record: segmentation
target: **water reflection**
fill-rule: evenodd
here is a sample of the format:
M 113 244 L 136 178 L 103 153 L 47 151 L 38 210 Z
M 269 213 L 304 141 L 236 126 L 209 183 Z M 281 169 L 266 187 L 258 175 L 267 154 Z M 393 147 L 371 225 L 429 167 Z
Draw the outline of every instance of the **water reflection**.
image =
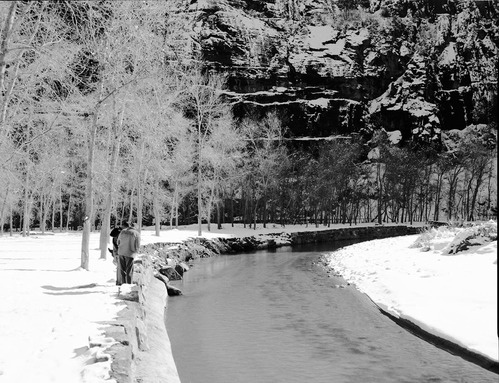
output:
M 183 383 L 286 382 L 333 382 L 337 383 L 362 382 L 496 382 L 498 376 L 436 348 L 413 336 L 379 313 L 368 298 L 351 287 L 341 289 L 333 287 L 344 282 L 334 277 L 328 279 L 314 263 L 320 253 L 311 247 L 299 249 L 280 249 L 274 253 L 264 252 L 199 260 L 177 286 L 183 290 L 184 296 L 168 299 L 167 326 L 180 378 Z

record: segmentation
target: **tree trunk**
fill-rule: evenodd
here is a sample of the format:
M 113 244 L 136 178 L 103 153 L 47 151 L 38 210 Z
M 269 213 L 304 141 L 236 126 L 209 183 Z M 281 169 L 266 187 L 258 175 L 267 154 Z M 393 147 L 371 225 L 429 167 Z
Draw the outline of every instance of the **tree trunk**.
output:
M 480 186 L 482 185 L 483 181 L 484 169 L 485 171 L 486 164 L 485 164 L 479 168 L 477 174 L 478 172 L 476 179 L 476 184 L 472 194 L 469 213 L 468 220 L 473 221 L 474 219 L 474 212 L 478 194 Z
M 3 235 L 4 227 L 4 216 L 3 212 L 0 212 L 0 237 L 4 236 Z
M 133 222 L 133 195 L 135 191 L 135 187 L 132 187 L 130 194 L 130 204 L 129 211 L 128 222 L 131 223 Z
M 147 179 L 148 174 L 148 170 L 146 169 L 144 173 L 144 177 L 143 182 L 140 182 L 140 178 L 139 177 L 138 193 L 137 200 L 138 198 L 137 205 L 137 223 L 139 231 L 142 229 L 143 213 L 143 187 L 141 187 L 141 184 L 145 184 Z
M 160 214 L 159 197 L 159 182 L 157 179 L 155 182 L 155 189 L 153 201 L 153 206 L 155 221 L 155 235 L 159 237 L 160 235 L 160 228 L 161 218 Z
M 217 220 L 217 229 L 222 229 L 221 214 L 220 209 L 220 202 L 219 200 L 216 204 Z
M 202 168 L 202 155 L 201 151 L 202 141 L 202 132 L 201 127 L 202 120 L 199 116 L 199 110 L 198 113 L 198 118 L 197 131 L 198 135 L 197 140 L 198 140 L 197 145 L 197 166 L 198 164 L 197 171 L 197 203 L 198 215 L 197 219 L 198 223 L 198 236 L 202 236 Z
M 4 23 L 4 27 L 1 33 L 0 58 L 0 88 L 2 91 L 6 88 L 5 85 L 6 68 L 7 68 L 6 56 L 8 52 L 8 44 L 11 36 L 15 18 L 17 5 L 18 1 L 11 1 L 7 17 Z M 0 106 L 0 134 L 3 135 L 3 130 L 6 117 L 7 106 L 8 104 L 9 94 L 4 92 L 2 102 Z
M 44 217 L 45 229 L 47 228 L 48 212 L 49 214 L 50 204 L 50 200 L 49 198 L 45 198 L 44 201 Z
M 246 228 L 247 216 L 248 204 L 248 200 L 246 196 L 246 194 L 243 189 L 242 192 L 242 203 L 244 204 L 243 211 L 243 227 Z M 282 209 L 281 211 L 281 222 L 282 220 Z
M 5 215 L 5 210 L 7 206 L 7 202 L 10 190 L 10 184 L 8 183 L 6 188 L 6 192 L 4 200 L 2 204 L 2 208 L 0 212 L 0 236 L 3 236 L 4 219 Z
M 56 200 L 52 201 L 51 224 L 51 231 L 54 232 L 55 230 L 55 201 Z
M 378 212 L 378 224 L 382 225 L 382 203 L 383 193 L 381 175 L 381 166 L 378 162 L 377 168 L 377 172 L 378 190 L 378 204 L 377 208 Z
M 198 236 L 202 236 L 202 200 L 201 183 L 202 177 L 201 170 L 201 166 L 200 159 L 199 159 L 197 175 L 197 203 L 198 215 L 197 219 L 198 225 Z
M 99 86 L 98 95 L 98 102 L 93 109 L 92 118 L 89 131 L 89 143 L 87 157 L 87 177 L 85 191 L 85 214 L 82 237 L 81 256 L 81 268 L 89 271 L 89 262 L 90 258 L 89 245 L 94 209 L 93 211 L 94 197 L 94 177 L 93 172 L 97 131 L 98 115 L 100 108 L 100 104 L 103 99 L 104 84 L 101 79 Z
M 263 199 L 262 199 L 263 204 L 262 209 L 263 215 L 262 219 L 263 223 L 263 228 L 266 228 L 267 220 L 267 197 L 265 192 Z
M 125 205 L 125 201 L 124 198 L 122 202 L 121 213 L 120 218 L 119 225 L 122 226 L 124 219 Z
M 459 175 L 461 171 L 461 168 L 457 168 L 452 170 L 448 180 L 449 186 L 449 191 L 447 203 L 447 218 L 450 222 L 452 220 L 454 211 L 455 203 L 455 197 L 458 179 L 459 179 Z
M 439 173 L 437 177 L 436 189 L 435 194 L 435 201 L 434 210 L 435 208 L 433 219 L 435 221 L 439 221 L 440 210 L 440 206 L 441 192 L 443 181 L 443 174 Z
M 253 191 L 251 202 L 250 201 L 251 207 L 251 218 L 252 224 L 256 230 L 256 222 L 261 218 L 260 199 L 257 198 L 256 193 L 258 190 L 256 186 Z
M 226 206 L 227 200 L 225 196 L 223 196 L 220 202 L 221 218 L 221 223 L 222 225 L 226 223 L 227 223 L 225 218 L 226 216 Z
M 107 259 L 107 247 L 109 243 L 109 239 L 111 215 L 113 196 L 113 181 L 115 170 L 113 167 L 114 163 L 115 151 L 117 145 L 116 140 L 117 140 L 116 129 L 116 98 L 113 96 L 113 119 L 111 123 L 111 127 L 108 132 L 108 137 L 107 150 L 111 149 L 111 158 L 107 174 L 107 184 L 102 215 L 99 243 L 100 255 L 100 259 Z
M 178 195 L 178 191 L 177 194 L 175 208 L 175 228 L 178 229 L 179 223 L 178 216 L 179 218 L 179 206 Z
M 148 175 L 148 171 L 147 167 L 144 171 L 143 179 L 141 181 L 141 176 L 143 169 L 143 163 L 145 156 L 145 140 L 143 140 L 141 146 L 141 153 L 139 166 L 139 170 L 137 176 L 137 223 L 139 231 L 142 227 L 143 215 L 143 194 L 144 194 L 143 190 L 147 180 Z
M 101 227 L 100 234 L 100 241 L 99 239 L 100 246 L 100 259 L 107 259 L 107 246 L 109 242 L 110 223 L 112 199 L 110 190 L 107 197 L 106 198 Z
M 71 203 L 72 199 L 71 190 L 70 188 L 68 203 L 67 215 L 66 230 L 68 233 L 69 229 L 70 214 L 71 208 Z
M 171 218 L 173 219 L 174 217 L 175 221 L 175 228 L 179 229 L 178 228 L 179 223 L 178 218 L 179 214 L 178 209 L 179 211 L 179 182 L 175 181 L 174 193 L 173 200 L 174 201 L 172 207 L 172 213 L 175 216 Z
M 26 161 L 26 176 L 24 188 L 24 192 L 23 215 L 23 222 L 22 237 L 29 236 L 30 211 L 29 210 L 29 192 L 28 188 L 29 184 L 29 165 Z
M 230 200 L 230 209 L 231 223 L 231 227 L 234 227 L 234 193 L 231 189 Z M 490 198 L 489 199 L 490 201 Z
M 211 232 L 211 214 L 212 210 L 213 192 L 213 188 L 210 192 L 210 195 L 207 203 L 206 210 L 207 228 L 208 231 Z
M 63 230 L 63 210 L 62 193 L 62 185 L 60 185 L 60 197 L 59 202 L 60 200 L 60 212 L 59 210 L 60 216 L 60 231 L 62 234 Z
M 465 207 L 465 211 L 463 216 L 467 219 L 470 214 L 470 209 L 471 197 L 470 197 L 472 186 L 473 177 L 474 176 L 470 175 L 470 179 L 467 179 L 467 182 L 465 182 L 465 185 L 467 185 L 466 190 Z
M 488 179 L 487 198 L 487 219 L 490 219 L 491 205 L 491 197 L 492 191 L 491 184 L 493 168 L 493 163 L 491 160 L 490 165 L 490 166 L 488 174 Z
M 85 214 L 82 237 L 81 256 L 81 268 L 89 271 L 89 245 L 93 215 L 94 191 L 93 189 L 94 185 L 93 171 L 94 163 L 95 143 L 97 131 L 98 108 L 94 109 L 90 130 L 89 144 L 87 158 L 87 179 L 85 193 Z M 102 83 L 101 88 L 102 90 Z
M 413 195 L 412 194 L 409 201 L 409 205 L 410 217 L 409 215 L 410 225 L 414 224 L 413 223 Z
M 45 234 L 45 224 L 44 217 L 45 213 L 44 204 L 44 194 L 42 190 L 40 197 L 39 206 L 40 204 L 39 213 L 40 229 L 42 234 Z
M 13 208 L 11 203 L 10 208 L 10 213 L 9 232 L 11 238 L 13 234 Z

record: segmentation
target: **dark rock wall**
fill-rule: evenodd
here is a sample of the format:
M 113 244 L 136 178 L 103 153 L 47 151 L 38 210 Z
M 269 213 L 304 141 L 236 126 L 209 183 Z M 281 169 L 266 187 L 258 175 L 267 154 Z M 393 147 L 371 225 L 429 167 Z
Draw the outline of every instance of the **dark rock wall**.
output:
M 247 0 L 193 0 L 181 2 L 180 15 L 188 21 L 192 52 L 198 52 L 215 69 L 229 74 L 229 95 L 235 103 L 235 116 L 261 115 L 273 110 L 281 115 L 291 136 L 326 136 L 360 131 L 367 121 L 375 121 L 376 128 L 383 127 L 388 131 L 400 131 L 406 140 L 415 136 L 422 141 L 439 142 L 442 130 L 461 129 L 470 124 L 490 123 L 497 111 L 497 64 L 499 36 L 499 6 L 487 1 L 371 0 L 369 9 L 340 10 L 335 1 L 317 0 Z

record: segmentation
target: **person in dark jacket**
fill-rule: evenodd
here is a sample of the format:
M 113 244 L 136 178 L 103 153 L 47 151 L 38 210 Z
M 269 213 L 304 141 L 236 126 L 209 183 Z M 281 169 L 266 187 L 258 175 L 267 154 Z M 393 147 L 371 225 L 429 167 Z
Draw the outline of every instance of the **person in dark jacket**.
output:
M 118 253 L 121 271 L 121 282 L 130 284 L 132 283 L 133 261 L 140 247 L 140 235 L 135 225 L 130 226 L 125 222 L 123 225 L 123 229 L 119 235 L 118 240 Z
M 111 252 L 112 252 L 113 258 L 114 258 L 113 263 L 116 264 L 117 269 L 116 270 L 116 285 L 120 286 L 122 283 L 122 279 L 121 270 L 118 253 L 118 239 L 120 232 L 121 234 L 122 228 L 120 227 L 116 227 L 111 230 L 110 235 L 112 238 L 113 248 Z

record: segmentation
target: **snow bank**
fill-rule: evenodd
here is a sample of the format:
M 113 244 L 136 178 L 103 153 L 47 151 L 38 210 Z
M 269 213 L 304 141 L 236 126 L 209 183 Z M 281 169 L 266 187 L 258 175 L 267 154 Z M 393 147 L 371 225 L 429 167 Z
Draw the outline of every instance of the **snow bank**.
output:
M 375 240 L 346 247 L 328 255 L 329 265 L 366 294 L 383 309 L 397 317 L 409 320 L 428 332 L 453 342 L 463 347 L 497 361 L 499 347 L 497 333 L 497 241 L 471 247 L 467 250 L 450 256 L 445 250 L 457 233 L 445 233 L 442 229 L 440 234 L 435 236 L 424 246 L 414 246 L 421 239 L 417 236 L 412 236 Z

